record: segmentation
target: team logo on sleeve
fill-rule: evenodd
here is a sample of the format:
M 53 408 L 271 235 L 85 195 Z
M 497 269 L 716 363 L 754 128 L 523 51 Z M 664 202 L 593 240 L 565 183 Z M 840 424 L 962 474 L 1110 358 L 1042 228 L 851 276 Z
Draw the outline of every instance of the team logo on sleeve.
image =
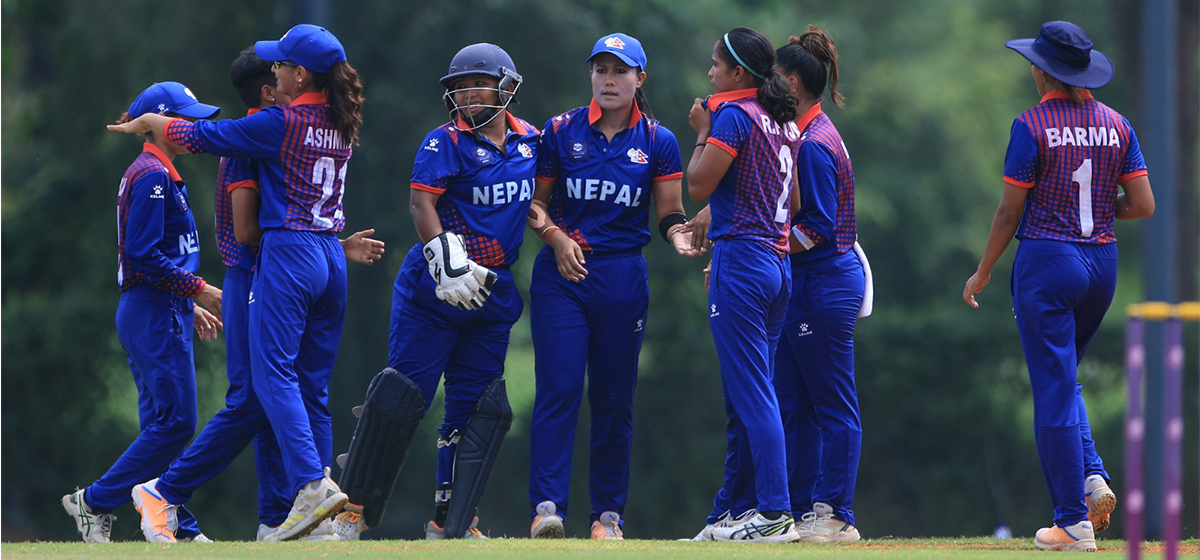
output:
M 604 43 L 607 48 L 623 49 L 625 44 L 620 38 L 615 36 L 612 36 L 605 39 Z
M 156 185 L 153 189 L 151 195 L 150 193 L 150 198 L 155 199 L 163 199 L 164 197 L 162 192 L 164 187 L 161 185 Z
M 439 142 L 435 137 L 434 139 L 430 139 L 428 144 L 422 148 L 425 150 L 428 150 L 436 152 L 440 152 L 437 146 Z
M 531 148 L 527 145 L 523 143 L 520 144 L 518 144 L 518 150 L 521 155 L 526 158 L 530 158 L 534 156 Z
M 587 145 L 583 142 L 577 141 L 571 143 L 570 150 L 570 156 L 572 160 L 579 161 L 586 159 L 587 155 Z
M 630 148 L 627 152 L 631 162 L 641 164 L 648 164 L 648 156 L 643 152 L 639 149 L 635 148 Z

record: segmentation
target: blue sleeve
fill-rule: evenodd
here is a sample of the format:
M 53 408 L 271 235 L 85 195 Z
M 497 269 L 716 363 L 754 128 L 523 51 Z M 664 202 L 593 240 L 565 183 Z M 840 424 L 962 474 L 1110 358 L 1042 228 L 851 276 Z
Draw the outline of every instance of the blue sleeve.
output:
M 231 192 L 234 188 L 243 187 L 257 188 L 258 182 L 256 167 L 252 160 L 243 158 L 231 158 L 226 159 L 225 165 L 223 169 L 222 185 L 226 190 Z
M 835 231 L 836 218 L 838 207 L 837 163 L 833 154 L 826 145 L 813 141 L 806 141 L 801 144 L 797 157 L 798 181 L 801 200 L 801 208 L 792 221 L 808 238 L 809 244 L 805 244 L 807 248 L 833 238 Z
M 715 143 L 728 151 L 735 157 L 740 152 L 754 125 L 750 118 L 741 108 L 734 105 L 724 105 L 713 117 L 712 127 L 709 137 L 709 143 Z
M 557 131 L 554 125 L 562 123 L 563 117 L 560 115 L 546 122 L 540 138 L 536 176 L 540 179 L 556 179 L 561 171 L 561 160 L 559 156 L 557 137 Z
M 1016 119 L 1011 128 L 1010 139 L 1005 158 L 1004 177 L 1008 183 L 1027 188 L 1032 186 L 1036 179 L 1038 142 L 1026 124 L 1020 119 Z
M 135 180 L 130 190 L 128 215 L 125 227 L 125 257 L 148 282 L 163 290 L 174 292 L 185 297 L 192 297 L 200 285 L 198 277 L 174 265 L 160 249 L 165 230 L 165 203 L 171 192 L 171 178 L 164 172 L 150 172 Z
M 656 129 L 652 147 L 651 178 L 656 181 L 682 178 L 682 166 L 680 149 L 675 135 L 667 128 L 659 124 Z
M 460 166 L 456 143 L 444 129 L 438 128 L 428 134 L 416 154 L 412 172 L 411 185 L 415 185 L 418 189 L 441 194 L 449 185 L 450 179 L 460 174 Z M 458 132 L 457 141 L 461 142 L 470 141 L 466 132 Z
M 1141 175 L 1141 172 L 1147 170 L 1143 155 L 1135 132 L 1127 120 L 1123 120 L 1125 125 L 1129 131 L 1129 138 L 1124 159 L 1121 164 L 1119 173 L 1119 177 L 1124 178 L 1128 178 Z
M 195 132 L 202 151 L 219 156 L 259 159 L 278 155 L 283 145 L 285 130 L 285 112 L 279 108 L 271 108 L 243 118 L 217 121 L 200 120 L 195 122 Z

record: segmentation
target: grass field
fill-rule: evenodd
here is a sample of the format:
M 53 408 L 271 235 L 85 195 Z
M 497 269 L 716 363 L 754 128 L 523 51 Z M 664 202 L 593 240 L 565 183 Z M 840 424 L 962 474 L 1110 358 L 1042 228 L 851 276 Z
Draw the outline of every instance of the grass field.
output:
M 803 558 L 916 560 L 921 559 L 1010 559 L 1037 558 L 1046 560 L 1059 554 L 1035 550 L 1030 539 L 961 538 L 957 539 L 888 539 L 884 538 L 839 545 L 704 543 L 639 540 L 601 543 L 578 539 L 539 541 L 527 539 L 495 539 L 487 541 L 364 541 L 352 543 L 262 543 L 232 542 L 200 544 L 156 545 L 130 542 L 101 545 L 77 543 L 3 543 L 0 552 L 6 558 L 31 557 L 56 559 L 152 557 L 158 559 L 189 558 L 236 558 L 267 559 L 318 558 L 352 558 L 356 560 L 405 558 L 450 559 L 498 558 L 505 559 L 636 558 L 674 559 Z M 1124 541 L 1100 540 L 1100 552 L 1087 558 L 1124 558 Z M 1163 558 L 1161 543 L 1143 544 L 1144 559 Z M 1191 539 L 1182 544 L 1180 554 L 1194 555 L 1200 551 L 1200 544 Z

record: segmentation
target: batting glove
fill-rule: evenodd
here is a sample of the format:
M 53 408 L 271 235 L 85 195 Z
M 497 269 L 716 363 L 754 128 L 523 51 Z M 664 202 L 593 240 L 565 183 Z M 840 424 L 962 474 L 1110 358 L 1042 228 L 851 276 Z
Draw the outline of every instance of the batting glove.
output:
M 473 310 L 481 308 L 490 296 L 496 277 L 495 273 L 475 263 L 467 257 L 464 238 L 460 235 L 450 232 L 444 232 L 425 244 L 423 251 L 428 264 L 430 273 L 437 284 L 435 294 L 440 300 L 464 310 Z

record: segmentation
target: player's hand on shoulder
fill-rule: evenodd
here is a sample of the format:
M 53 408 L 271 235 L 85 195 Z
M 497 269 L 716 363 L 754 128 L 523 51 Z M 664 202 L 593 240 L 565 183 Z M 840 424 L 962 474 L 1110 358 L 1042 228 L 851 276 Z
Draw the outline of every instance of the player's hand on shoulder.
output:
M 494 272 L 477 264 L 468 258 L 464 240 L 461 235 L 451 232 L 443 232 L 424 245 L 423 252 L 427 261 L 430 273 L 437 284 L 435 293 L 439 300 L 464 310 L 473 310 L 481 308 L 490 296 L 496 276 Z
M 340 241 L 348 261 L 370 266 L 376 261 L 381 259 L 385 251 L 385 243 L 370 237 L 376 231 L 372 228 L 365 230 L 359 231 Z
M 559 273 L 565 279 L 572 282 L 579 282 L 585 279 L 588 273 L 585 266 L 586 262 L 584 254 L 578 243 L 564 232 L 556 231 L 559 235 L 552 235 L 546 239 L 546 243 L 555 251 L 556 262 Z
M 217 339 L 218 331 L 223 331 L 223 324 L 220 318 L 214 315 L 202 307 L 196 306 L 194 309 L 194 327 L 199 338 L 206 343 Z

